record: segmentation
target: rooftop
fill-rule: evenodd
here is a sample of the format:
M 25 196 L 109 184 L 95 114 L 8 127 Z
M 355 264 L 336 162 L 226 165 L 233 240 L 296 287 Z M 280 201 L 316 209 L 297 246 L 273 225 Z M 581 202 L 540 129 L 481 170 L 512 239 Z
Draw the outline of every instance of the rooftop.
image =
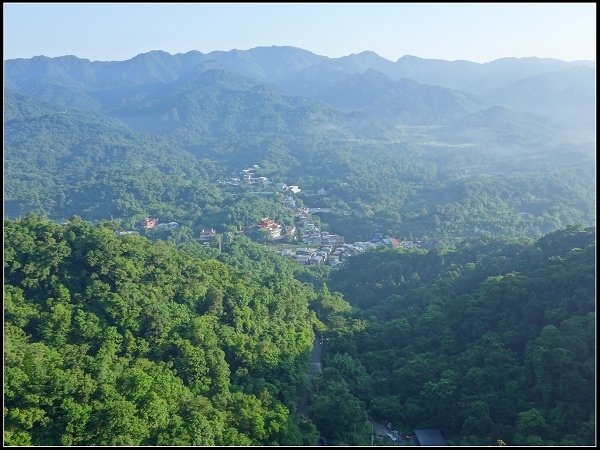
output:
M 414 433 L 420 446 L 446 446 L 448 445 L 446 441 L 439 430 L 435 429 L 422 429 L 420 430 L 414 430 Z

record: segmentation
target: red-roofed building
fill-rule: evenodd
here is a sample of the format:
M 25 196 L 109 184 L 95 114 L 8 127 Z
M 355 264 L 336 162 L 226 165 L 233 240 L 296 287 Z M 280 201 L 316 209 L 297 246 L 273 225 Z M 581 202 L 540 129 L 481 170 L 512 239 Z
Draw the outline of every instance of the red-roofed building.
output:
M 282 226 L 278 223 L 271 219 L 267 217 L 262 219 L 257 225 L 258 228 L 267 232 L 272 238 L 276 239 L 281 237 L 282 233 Z
M 155 227 L 157 224 L 159 219 L 157 218 L 151 219 L 153 218 L 145 218 L 142 222 L 142 227 L 149 229 L 155 228 Z
M 398 239 L 394 238 L 389 238 L 390 243 L 392 248 L 396 248 L 396 247 L 400 246 L 400 241 Z

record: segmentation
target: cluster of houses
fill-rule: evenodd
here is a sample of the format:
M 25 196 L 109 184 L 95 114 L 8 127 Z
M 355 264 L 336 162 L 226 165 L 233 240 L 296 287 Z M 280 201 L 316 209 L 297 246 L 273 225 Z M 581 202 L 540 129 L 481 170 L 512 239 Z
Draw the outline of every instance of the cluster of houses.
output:
M 297 194 L 302 191 L 301 190 L 298 185 L 288 185 L 284 183 L 283 182 L 280 186 L 281 189 L 285 192 L 291 192 L 295 194 Z
M 260 168 L 260 166 L 255 164 L 242 170 L 236 175 L 223 180 L 218 180 L 217 184 L 224 185 L 235 186 L 250 185 L 265 186 L 273 184 L 267 177 L 261 176 L 256 176 L 256 170 Z M 296 185 L 288 185 L 284 183 L 280 183 L 276 186 L 283 192 L 290 192 L 294 194 L 297 194 L 301 192 L 301 188 Z M 322 193 L 326 192 L 325 190 L 321 189 Z
M 344 245 L 336 247 L 336 246 L 326 244 L 315 248 L 299 248 L 295 250 L 289 249 L 283 249 L 281 254 L 287 256 L 292 256 L 297 262 L 308 265 L 328 264 L 335 267 L 341 264 L 344 260 L 354 253 Z
M 300 230 L 300 238 L 307 247 L 294 250 L 288 248 L 281 251 L 282 255 L 294 257 L 300 263 L 310 265 L 327 264 L 336 267 L 343 263 L 349 256 L 374 248 L 385 246 L 391 248 L 414 248 L 420 246 L 420 241 L 405 241 L 390 237 L 378 236 L 370 241 L 346 243 L 343 236 L 322 231 L 315 225 L 310 216 L 311 208 L 297 207 L 295 200 L 290 196 L 285 196 L 284 201 L 284 207 L 294 213 L 295 221 Z M 279 240 L 286 237 L 295 238 L 299 232 L 295 225 L 285 226 L 268 217 L 263 217 L 255 227 L 267 233 L 273 240 Z M 179 226 L 177 222 L 160 223 L 158 218 L 145 218 L 140 225 L 144 229 L 148 230 L 155 229 L 172 229 Z M 199 232 L 198 240 L 207 244 L 218 234 L 214 228 L 204 228 Z M 135 231 L 117 231 L 115 235 L 120 236 L 132 234 L 139 234 Z M 243 234 L 242 230 L 235 234 Z
M 341 264 L 350 256 L 376 247 L 385 246 L 391 248 L 412 248 L 420 246 L 420 241 L 405 241 L 380 235 L 370 241 L 346 244 L 343 236 L 322 231 L 316 226 L 311 217 L 310 213 L 330 212 L 329 208 L 312 208 L 298 207 L 295 198 L 290 194 L 283 196 L 283 207 L 293 213 L 296 226 L 292 225 L 287 226 L 279 223 L 269 217 L 264 217 L 256 224 L 256 228 L 264 232 L 274 240 L 279 240 L 287 237 L 292 239 L 298 236 L 306 248 L 290 249 L 283 249 L 281 254 L 294 257 L 298 262 L 309 265 L 328 264 L 335 267 Z M 267 185 L 272 183 L 265 177 L 256 177 L 255 171 L 260 168 L 256 164 L 242 170 L 239 177 L 235 177 L 219 181 L 220 184 L 239 186 L 243 185 Z M 158 218 L 147 217 L 142 222 L 140 227 L 146 230 L 157 229 L 174 229 L 180 225 L 176 222 L 160 223 Z M 203 229 L 200 232 L 198 239 L 207 245 L 217 234 L 214 228 Z M 277 186 L 285 192 L 296 194 L 301 192 L 300 186 L 283 184 Z M 135 234 L 135 231 L 118 231 L 117 235 Z M 326 190 L 322 188 L 316 193 L 326 195 Z M 241 230 L 235 234 L 244 234 Z
M 326 245 L 339 246 L 344 244 L 344 237 L 336 234 L 332 234 L 322 231 L 310 221 L 307 220 L 299 223 L 301 230 L 301 238 L 303 243 L 309 245 Z
M 297 232 L 296 227 L 292 225 L 288 226 L 283 225 L 268 217 L 264 217 L 266 218 L 262 218 L 256 226 L 260 230 L 266 232 L 271 238 L 277 240 L 286 237 L 295 237 Z
M 143 219 L 139 225 L 140 228 L 146 230 L 157 230 L 164 229 L 171 230 L 180 226 L 177 222 L 160 223 L 158 218 L 150 218 L 148 217 Z M 117 231 L 114 233 L 118 236 L 130 235 L 135 234 L 140 234 L 136 231 Z
M 173 229 L 178 227 L 180 225 L 176 222 L 160 223 L 158 218 L 144 218 L 140 224 L 141 228 L 148 230 L 153 229 Z
M 262 176 L 256 177 L 255 171 L 260 168 L 256 164 L 242 170 L 237 177 L 231 177 L 225 180 L 219 180 L 218 184 L 235 186 L 246 185 L 261 185 L 263 186 L 271 184 L 270 180 L 266 177 Z
M 377 239 L 373 241 L 363 242 L 356 242 L 349 244 L 344 243 L 344 236 L 332 235 L 325 233 L 321 233 L 319 247 L 305 248 L 299 248 L 295 251 L 292 249 L 283 249 L 281 252 L 282 255 L 294 257 L 298 262 L 309 265 L 323 264 L 325 263 L 335 267 L 339 266 L 352 255 L 363 252 L 370 249 L 385 246 L 391 248 L 415 248 L 419 244 L 412 241 L 401 241 L 395 238 Z M 312 244 L 317 242 L 311 241 Z
M 416 248 L 421 242 L 405 241 L 390 237 L 378 236 L 370 241 L 347 244 L 343 236 L 322 231 L 315 225 L 310 216 L 311 212 L 330 212 L 325 208 L 298 208 L 296 202 L 292 196 L 284 196 L 283 201 L 284 208 L 294 213 L 295 221 L 299 228 L 302 243 L 312 247 L 300 248 L 295 251 L 291 249 L 282 249 L 281 254 L 291 256 L 301 263 L 311 265 L 326 263 L 334 267 L 339 265 L 352 255 L 357 253 L 361 253 L 369 249 L 383 246 L 391 248 Z

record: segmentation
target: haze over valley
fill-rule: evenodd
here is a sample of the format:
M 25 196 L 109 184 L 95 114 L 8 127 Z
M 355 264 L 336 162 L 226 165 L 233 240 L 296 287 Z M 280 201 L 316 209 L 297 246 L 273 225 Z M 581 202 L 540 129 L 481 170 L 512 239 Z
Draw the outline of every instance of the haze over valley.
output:
M 596 62 L 509 56 L 484 63 L 403 56 L 393 62 L 370 50 L 333 58 L 292 46 L 261 46 L 246 50 L 170 53 L 158 49 L 121 61 L 92 61 L 72 55 L 4 60 L 4 137 L 5 444 L 10 445 L 427 445 L 428 438 L 451 445 L 595 445 L 595 397 Z

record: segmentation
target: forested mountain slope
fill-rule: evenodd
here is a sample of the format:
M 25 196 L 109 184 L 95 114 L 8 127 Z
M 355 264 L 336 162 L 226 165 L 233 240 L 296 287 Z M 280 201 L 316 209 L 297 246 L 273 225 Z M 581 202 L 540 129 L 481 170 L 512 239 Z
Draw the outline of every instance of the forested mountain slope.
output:
M 177 216 L 177 208 L 188 210 L 221 200 L 219 190 L 208 183 L 213 164 L 198 159 L 165 140 L 133 132 L 122 123 L 94 113 L 54 107 L 8 91 L 5 96 L 4 189 L 5 213 L 13 217 L 32 211 L 48 214 L 58 219 L 77 214 L 89 220 L 107 219 L 112 216 L 133 218 L 136 214 L 141 217 L 157 210 L 163 214 Z M 202 192 L 203 203 L 190 205 L 196 192 Z M 167 198 L 178 199 L 171 203 Z
M 191 248 L 184 252 L 163 242 L 152 243 L 140 236 L 117 236 L 108 224 L 94 227 L 75 217 L 63 226 L 31 214 L 21 220 L 4 222 L 5 327 L 4 331 L 5 443 L 12 445 L 273 445 L 311 444 L 316 439 L 314 426 L 304 419 L 293 417 L 297 393 L 302 386 L 307 354 L 313 345 L 313 325 L 320 323 L 307 306 L 320 300 L 310 285 L 295 280 L 290 264 L 278 257 L 234 246 L 224 261 L 194 256 Z M 253 253 L 253 265 L 244 267 L 244 258 Z
M 128 227 L 149 215 L 158 215 L 164 221 L 175 221 L 188 227 L 205 226 L 222 227 L 252 225 L 251 221 L 231 223 L 230 208 L 252 209 L 255 202 L 222 189 L 215 181 L 248 164 L 259 162 L 265 175 L 277 181 L 297 180 L 309 193 L 324 187 L 330 193 L 324 197 L 307 196 L 302 199 L 316 206 L 332 207 L 333 213 L 325 218 L 337 231 L 354 239 L 371 239 L 369 221 L 375 219 L 392 235 L 447 239 L 496 233 L 538 235 L 571 223 L 594 223 L 594 157 L 590 146 L 554 142 L 547 127 L 499 107 L 464 117 L 450 127 L 419 136 L 410 131 L 399 131 L 399 141 L 332 137 L 358 135 L 370 125 L 359 117 L 337 113 L 323 115 L 324 110 L 300 103 L 286 103 L 285 97 L 271 95 L 260 86 L 258 98 L 246 91 L 246 106 L 234 108 L 220 96 L 234 95 L 240 101 L 238 77 L 232 87 L 194 90 L 187 87 L 178 110 L 191 112 L 175 121 L 175 129 L 164 137 L 134 132 L 116 120 L 94 113 L 57 107 L 8 91 L 5 97 L 5 209 L 11 218 L 35 210 L 59 219 L 75 214 L 89 220 L 119 218 Z M 147 120 L 162 121 L 158 112 L 168 104 L 158 101 L 155 106 L 142 107 Z M 275 213 L 277 202 L 271 202 L 271 206 L 262 208 L 266 216 Z M 461 144 L 461 139 L 475 135 L 477 144 Z M 214 74 L 221 83 L 228 79 L 223 71 Z M 255 110 L 264 114 L 264 119 L 256 119 Z M 381 135 L 376 126 L 369 131 Z
M 397 429 L 438 428 L 456 445 L 490 445 L 501 439 L 510 445 L 593 445 L 595 417 L 595 229 L 574 226 L 547 235 L 537 240 L 492 239 L 466 241 L 455 248 L 440 248 L 428 252 L 372 251 L 352 258 L 347 266 L 333 273 L 330 288 L 338 290 L 360 311 L 357 316 L 365 322 L 364 330 L 332 337 L 328 356 L 332 369 L 322 373 L 331 384 L 342 374 L 347 391 L 364 403 L 367 409 L 382 422 L 390 421 Z
M 586 131 L 593 125 L 585 116 L 594 116 L 595 87 L 593 81 L 594 63 L 582 61 L 567 62 L 554 59 L 528 58 L 503 58 L 483 64 L 466 61 L 448 61 L 405 56 L 394 62 L 368 51 L 337 58 L 327 58 L 299 48 L 271 46 L 246 50 L 216 51 L 205 54 L 197 51 L 173 55 L 163 51 L 150 51 L 125 61 L 91 61 L 71 56 L 52 58 L 42 56 L 5 61 L 5 85 L 23 94 L 64 106 L 101 111 L 109 110 L 132 92 L 145 95 L 191 73 L 204 64 L 216 64 L 228 71 L 278 86 L 291 92 L 331 101 L 331 106 L 354 107 L 358 110 L 371 110 L 389 116 L 390 110 L 412 123 L 416 121 L 425 124 L 473 105 L 473 94 L 488 102 L 542 114 L 569 126 L 584 121 Z M 393 94 L 389 99 L 379 94 L 372 78 L 364 75 L 370 71 L 397 82 L 404 79 L 401 84 L 387 83 Z M 409 86 L 407 92 L 398 88 L 407 87 L 407 79 L 420 85 L 418 91 Z M 556 105 L 569 110 L 569 114 L 557 114 Z M 441 103 L 435 98 L 440 94 L 446 99 Z M 395 98 L 404 102 L 395 105 L 390 101 Z M 409 111 L 419 112 L 416 116 L 408 116 Z M 430 112 L 433 117 L 428 117 L 424 112 Z
M 284 87 L 294 94 L 322 100 L 336 108 L 347 111 L 365 111 L 377 117 L 385 118 L 393 123 L 434 125 L 464 116 L 485 106 L 485 102 L 473 95 L 437 86 L 423 84 L 406 78 L 395 80 L 376 70 L 370 68 L 363 72 L 353 73 L 324 67 L 318 70 L 314 67 L 310 67 L 285 80 Z
M 202 64 L 193 71 L 177 80 L 154 89 L 145 94 L 125 99 L 106 111 L 108 115 L 121 119 L 133 129 L 154 134 L 163 134 L 171 132 L 170 137 L 185 143 L 203 144 L 225 138 L 242 140 L 268 136 L 293 137 L 309 135 L 338 138 L 373 138 L 386 139 L 396 135 L 394 128 L 386 127 L 364 114 L 345 114 L 332 109 L 322 102 L 283 94 L 277 89 L 254 79 L 239 75 L 211 64 Z
M 573 223 L 595 224 L 595 136 L 585 127 L 563 127 L 544 116 L 527 112 L 540 99 L 545 99 L 544 109 L 557 109 L 573 91 L 573 107 L 584 112 L 595 90 L 589 84 L 592 68 L 555 60 L 510 59 L 484 64 L 404 58 L 394 63 L 369 52 L 336 59 L 326 58 L 297 48 L 262 47 L 246 51 L 177 54 L 156 51 L 142 54 L 128 61 L 94 62 L 71 57 L 6 60 L 5 131 L 5 195 L 7 216 L 14 217 L 36 210 L 59 220 L 76 213 L 87 220 L 116 218 L 127 228 L 148 215 L 182 224 L 190 235 L 205 227 L 225 229 L 255 225 L 254 213 L 233 222 L 234 210 L 259 211 L 266 216 L 281 213 L 281 203 L 276 194 L 256 200 L 256 193 L 223 188 L 218 181 L 237 175 L 248 165 L 260 165 L 260 175 L 274 182 L 264 195 L 281 183 L 301 186 L 298 199 L 307 205 L 332 210 L 323 220 L 331 229 L 353 240 L 371 240 L 375 229 L 399 238 L 421 240 L 429 245 L 474 236 L 517 235 L 538 236 Z M 499 97 L 503 88 L 497 83 L 503 77 L 508 84 L 506 99 L 520 99 L 519 112 L 440 85 L 425 85 L 447 69 L 447 76 L 463 80 L 493 78 Z M 286 94 L 286 87 L 326 101 L 345 111 L 336 110 L 323 101 Z M 569 120 L 584 124 L 596 115 L 585 112 L 585 121 L 572 114 Z M 392 72 L 391 67 L 405 67 L 405 72 Z

